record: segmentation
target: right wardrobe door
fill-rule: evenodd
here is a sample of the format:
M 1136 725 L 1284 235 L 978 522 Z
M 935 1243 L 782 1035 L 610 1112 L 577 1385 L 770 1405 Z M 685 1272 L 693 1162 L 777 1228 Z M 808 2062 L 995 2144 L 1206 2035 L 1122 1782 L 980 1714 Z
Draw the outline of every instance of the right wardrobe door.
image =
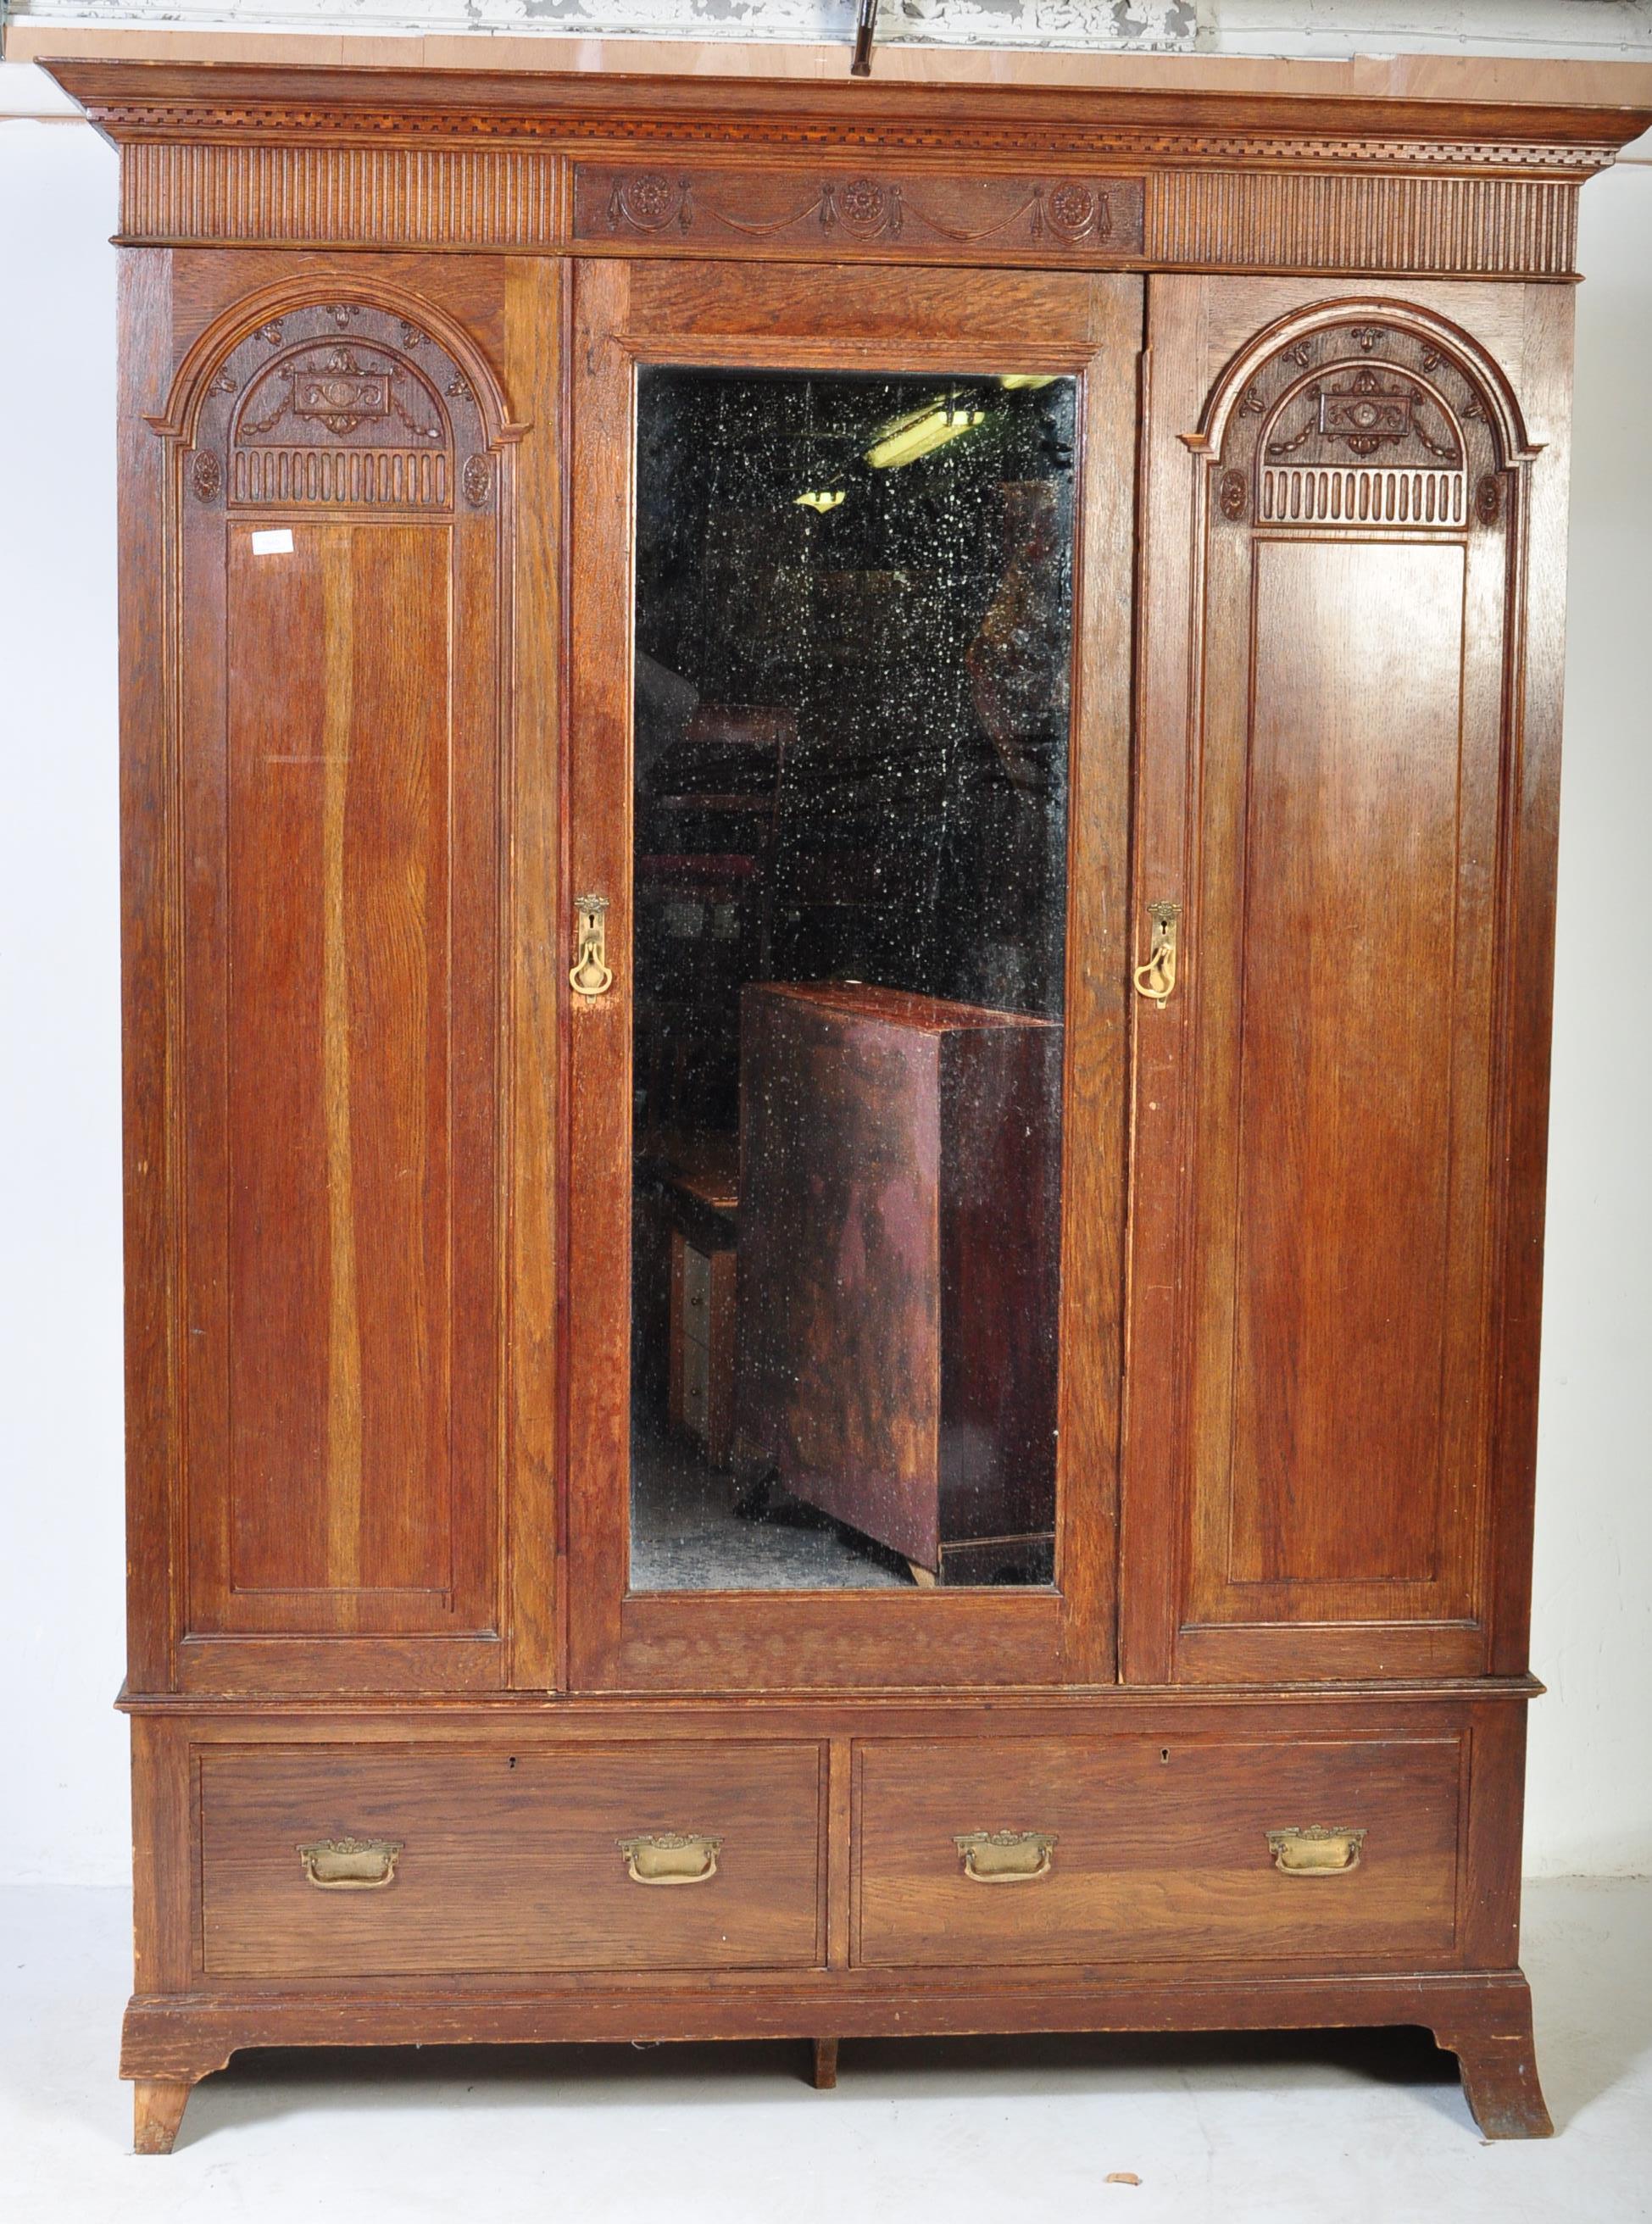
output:
M 1523 1665 L 1548 986 L 1569 299 L 1563 289 L 1442 284 L 1340 294 L 1294 281 L 1165 279 L 1153 287 L 1137 869 L 1138 961 L 1174 933 L 1177 976 L 1167 995 L 1164 958 L 1137 975 L 1132 1299 L 1123 1589 L 1123 1673 L 1139 1682 L 1459 1676 Z

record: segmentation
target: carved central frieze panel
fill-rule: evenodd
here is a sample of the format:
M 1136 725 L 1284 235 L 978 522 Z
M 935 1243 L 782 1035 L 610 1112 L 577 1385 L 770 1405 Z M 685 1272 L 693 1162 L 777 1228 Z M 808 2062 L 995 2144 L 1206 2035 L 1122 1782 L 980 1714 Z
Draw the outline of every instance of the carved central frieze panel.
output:
M 986 261 L 1065 259 L 1104 262 L 1140 257 L 1143 237 L 1144 180 L 1138 177 L 1077 178 L 1060 174 L 972 177 L 919 172 L 822 174 L 744 168 L 624 168 L 583 162 L 575 167 L 573 237 L 605 245 L 725 247 L 738 240 L 782 249 L 908 251 L 944 246 Z

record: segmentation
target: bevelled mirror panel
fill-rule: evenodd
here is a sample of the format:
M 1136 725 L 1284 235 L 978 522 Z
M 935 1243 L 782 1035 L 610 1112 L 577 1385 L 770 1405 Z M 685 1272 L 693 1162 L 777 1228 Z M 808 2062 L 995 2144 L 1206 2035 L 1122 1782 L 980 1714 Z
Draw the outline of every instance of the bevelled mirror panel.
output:
M 636 430 L 631 1568 L 634 1590 L 885 1590 L 1053 1582 L 1075 383 L 1070 377 L 750 373 L 669 367 L 639 371 Z

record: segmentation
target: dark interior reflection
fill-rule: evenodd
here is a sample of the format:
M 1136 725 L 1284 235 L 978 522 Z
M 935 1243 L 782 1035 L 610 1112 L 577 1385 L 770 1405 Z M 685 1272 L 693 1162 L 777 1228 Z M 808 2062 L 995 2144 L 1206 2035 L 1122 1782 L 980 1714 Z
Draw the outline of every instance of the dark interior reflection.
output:
M 860 1589 L 1052 1581 L 1054 1507 L 1056 1299 L 1072 527 L 1073 382 L 1068 379 L 757 375 L 656 368 L 639 374 L 636 626 L 632 1587 L 641 1589 Z

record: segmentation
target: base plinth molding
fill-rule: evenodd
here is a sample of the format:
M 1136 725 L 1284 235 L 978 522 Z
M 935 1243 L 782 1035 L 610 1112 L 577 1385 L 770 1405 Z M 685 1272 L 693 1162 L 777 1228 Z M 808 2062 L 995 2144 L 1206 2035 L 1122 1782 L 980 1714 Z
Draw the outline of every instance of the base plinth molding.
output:
M 139 2151 L 168 2151 L 192 2086 L 242 2048 L 275 2046 L 576 2043 L 767 2038 L 808 2041 L 811 2081 L 819 2090 L 835 2085 L 840 2038 L 817 2035 L 826 2019 L 849 2037 L 1335 2029 L 1420 2025 L 1459 2058 L 1467 2103 L 1486 2139 L 1548 2136 L 1553 2129 L 1537 2081 L 1527 1982 L 1519 1970 L 1352 1977 L 1202 1975 L 1136 1971 L 1083 1971 L 1041 1986 L 980 1987 L 960 1980 L 900 1988 L 864 1977 L 698 1991 L 666 1986 L 459 1993 L 198 1994 L 135 1998 L 127 2012 L 123 2068 L 136 2081 Z

